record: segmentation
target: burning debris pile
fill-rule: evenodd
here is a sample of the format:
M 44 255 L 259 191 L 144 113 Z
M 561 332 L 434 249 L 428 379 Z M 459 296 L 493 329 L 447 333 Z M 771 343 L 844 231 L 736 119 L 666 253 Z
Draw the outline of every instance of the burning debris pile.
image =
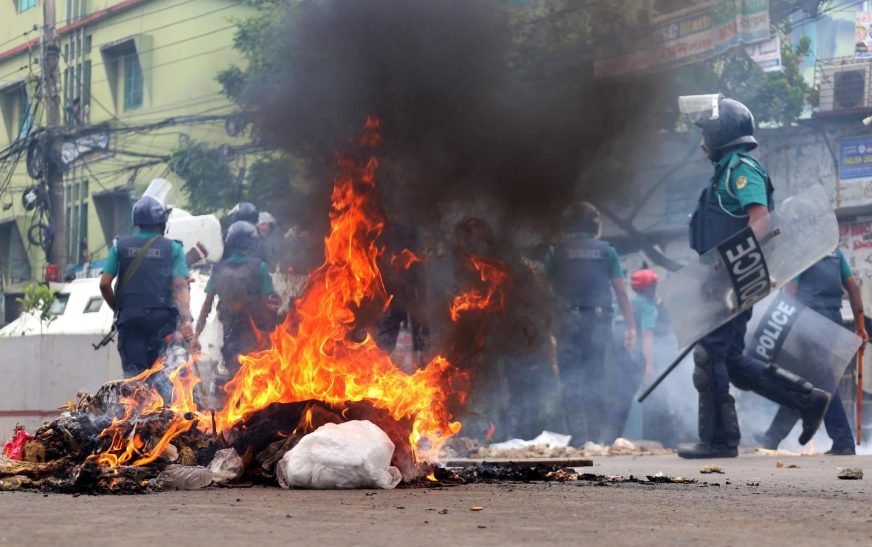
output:
M 331 230 L 325 240 L 325 262 L 309 276 L 306 286 L 282 325 L 269 334 L 269 348 L 240 358 L 241 370 L 225 387 L 226 401 L 222 409 L 208 409 L 199 404 L 194 358 L 170 370 L 161 359 L 138 377 L 106 384 L 95 395 L 83 395 L 57 419 L 43 426 L 30 438 L 22 438 L 23 458 L 0 460 L 0 477 L 8 487 L 38 487 L 67 492 L 135 492 L 183 483 L 201 486 L 224 479 L 206 468 L 221 450 L 233 449 L 241 462 L 242 481 L 275 483 L 277 463 L 308 434 L 322 426 L 365 419 L 381 429 L 393 444 L 391 463 L 407 482 L 427 474 L 433 467 L 425 462 L 436 457 L 445 441 L 459 432 L 462 424 L 453 419 L 454 410 L 465 402 L 467 375 L 442 355 L 435 356 L 427 365 L 411 374 L 401 371 L 377 345 L 364 319 L 384 313 L 391 301 L 377 264 L 383 251 L 376 243 L 386 224 L 375 190 L 376 159 L 371 151 L 380 142 L 379 120 L 369 117 L 355 151 L 339 155 L 332 197 Z M 454 322 L 471 313 L 498 310 L 503 304 L 508 276 L 499 260 L 475 256 L 469 260 L 473 283 L 453 300 L 450 312 Z M 172 401 L 165 401 L 155 387 L 158 382 L 172 383 Z M 229 452 L 221 452 L 223 460 L 232 459 Z

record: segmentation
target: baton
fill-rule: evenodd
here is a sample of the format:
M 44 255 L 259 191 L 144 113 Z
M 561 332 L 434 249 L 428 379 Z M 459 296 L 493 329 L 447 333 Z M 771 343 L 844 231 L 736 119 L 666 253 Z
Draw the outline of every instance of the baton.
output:
M 858 351 L 857 360 L 857 386 L 856 417 L 856 443 L 858 446 L 862 444 L 862 415 L 863 393 L 863 361 L 865 349 L 865 342 Z
M 699 341 L 695 341 L 686 347 L 670 365 L 655 379 L 653 383 L 642 392 L 637 399 L 637 402 L 642 403 L 651 393 L 680 363 L 696 345 Z

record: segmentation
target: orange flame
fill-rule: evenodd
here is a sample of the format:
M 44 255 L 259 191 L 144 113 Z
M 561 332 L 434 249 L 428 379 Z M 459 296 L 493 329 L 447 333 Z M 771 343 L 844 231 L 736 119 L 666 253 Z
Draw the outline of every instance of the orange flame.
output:
M 391 257 L 390 262 L 392 266 L 407 270 L 416 263 L 422 263 L 422 259 L 420 258 L 408 249 L 403 249 L 401 252 L 393 254 Z
M 295 303 L 294 323 L 289 319 L 270 334 L 271 347 L 263 351 L 240 357 L 241 369 L 225 387 L 228 396 L 225 408 L 215 415 L 218 426 L 223 430 L 272 403 L 316 400 L 340 406 L 347 402 L 368 400 L 377 408 L 384 409 L 396 420 L 410 419 L 412 423 L 410 442 L 420 456 L 426 448 L 437 451 L 442 442 L 459 431 L 462 424 L 451 419 L 447 406 L 453 382 L 463 375 L 439 355 L 425 367 L 410 375 L 397 368 L 386 353 L 357 324 L 356 313 L 361 307 L 374 305 L 385 308 L 389 300 L 377 263 L 381 250 L 374 244 L 385 225 L 375 190 L 378 161 L 374 156 L 360 161 L 340 154 L 332 195 L 331 230 L 325 241 L 325 262 L 310 275 L 302 295 Z M 378 119 L 369 117 L 359 144 L 365 148 L 372 148 L 380 142 Z
M 465 293 L 454 297 L 450 307 L 450 314 L 453 321 L 458 321 L 462 312 L 473 310 L 480 310 L 503 311 L 505 304 L 505 287 L 510 278 L 506 265 L 499 260 L 468 255 L 468 268 L 474 268 L 478 273 L 484 288 L 473 288 Z
M 144 452 L 146 444 L 136 430 L 136 418 L 145 417 L 161 411 L 165 405 L 163 399 L 153 387 L 135 390 L 132 396 L 119 398 L 119 402 L 125 405 L 124 415 L 120 418 L 114 418 L 112 424 L 101 432 L 99 438 L 112 438 L 108 448 L 101 453 L 90 456 L 100 467 L 115 467 L 123 465 L 143 466 L 155 461 L 163 452 L 169 443 L 179 435 L 189 431 L 199 419 L 193 393 L 194 387 L 201 381 L 193 373 L 193 359 L 169 372 L 168 377 L 173 386 L 173 401 L 168 407 L 173 413 L 173 418 L 163 435 L 151 448 Z M 133 383 L 147 379 L 165 368 L 164 359 L 159 359 L 151 368 L 136 376 L 119 382 Z

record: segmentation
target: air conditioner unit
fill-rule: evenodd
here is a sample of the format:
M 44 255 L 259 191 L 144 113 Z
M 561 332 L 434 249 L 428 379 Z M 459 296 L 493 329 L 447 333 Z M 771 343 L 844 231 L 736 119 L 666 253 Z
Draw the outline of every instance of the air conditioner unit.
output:
M 870 99 L 872 92 L 872 81 L 870 81 L 870 74 L 872 67 L 867 63 L 861 64 L 850 64 L 822 67 L 819 82 L 819 95 L 820 101 L 818 111 L 823 112 L 836 112 L 846 110 L 859 110 L 868 108 L 872 105 Z

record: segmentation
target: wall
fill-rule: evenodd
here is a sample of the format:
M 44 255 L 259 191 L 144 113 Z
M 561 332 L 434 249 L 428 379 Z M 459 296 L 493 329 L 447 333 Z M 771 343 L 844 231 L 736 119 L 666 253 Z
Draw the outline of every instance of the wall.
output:
M 0 337 L 0 376 L 4 377 L 0 385 L 0 439 L 8 439 L 16 423 L 22 423 L 31 433 L 43 423 L 60 412 L 56 409 L 68 401 L 75 401 L 78 391 L 94 393 L 104 382 L 123 377 L 116 345 L 111 344 L 96 351 L 90 345 L 100 340 L 101 335 L 55 335 L 47 336 Z

